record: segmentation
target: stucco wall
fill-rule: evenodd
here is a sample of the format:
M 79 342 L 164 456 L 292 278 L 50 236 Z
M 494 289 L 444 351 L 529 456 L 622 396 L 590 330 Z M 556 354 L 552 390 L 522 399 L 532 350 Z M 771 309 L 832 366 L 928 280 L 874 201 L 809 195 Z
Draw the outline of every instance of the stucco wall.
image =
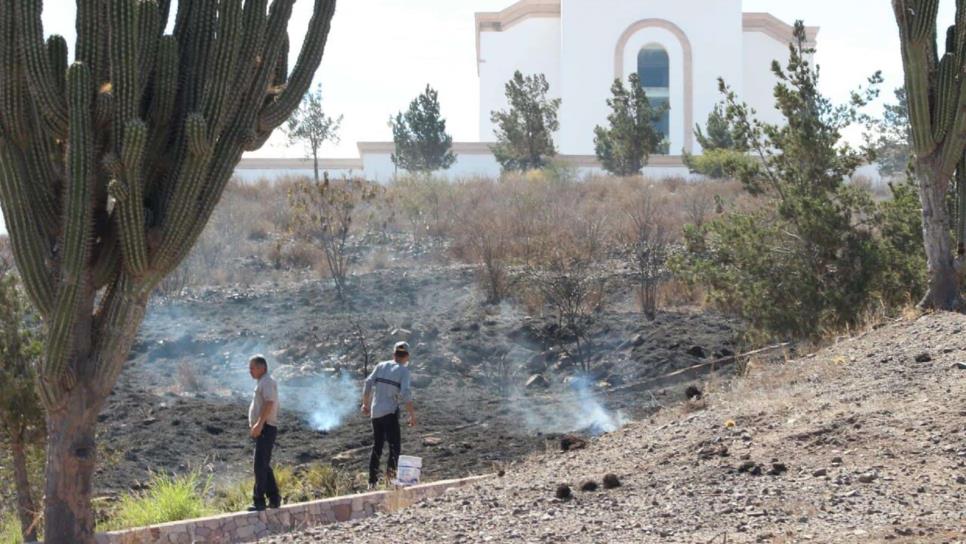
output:
M 775 109 L 773 91 L 776 79 L 771 70 L 772 61 L 777 60 L 784 66 L 788 58 L 788 46 L 761 32 L 745 32 L 743 58 L 744 65 L 743 100 L 756 109 L 760 120 L 771 123 L 780 123 L 782 119 L 780 113 Z
M 485 31 L 480 34 L 480 61 L 479 66 L 480 88 L 480 141 L 489 141 L 494 138 L 493 125 L 490 120 L 490 112 L 506 109 L 505 85 L 512 77 L 515 71 L 519 70 L 525 75 L 542 73 L 546 75 L 550 88 L 550 97 L 559 97 L 561 88 L 560 79 L 560 28 L 559 19 L 555 17 L 532 17 L 515 24 L 499 32 Z
M 607 113 L 606 100 L 615 75 L 615 55 L 621 35 L 636 23 L 645 19 L 656 19 L 669 22 L 682 30 L 690 42 L 693 54 L 693 72 L 694 120 L 704 119 L 718 99 L 716 80 L 720 75 L 731 81 L 742 82 L 742 13 L 740 0 L 677 0 L 673 2 L 654 0 L 637 1 L 615 0 L 562 0 L 562 19 L 561 80 L 563 89 L 561 117 L 560 152 L 567 154 L 593 154 L 593 127 L 605 122 Z M 647 38 L 658 41 L 669 50 L 681 50 L 666 34 L 641 29 L 649 35 L 629 39 L 628 48 L 638 48 Z M 672 126 L 671 153 L 679 153 L 684 144 L 685 127 L 679 116 L 676 128 Z M 617 53 L 622 57 L 634 56 L 636 69 L 636 50 Z M 672 85 L 683 86 L 680 71 Z

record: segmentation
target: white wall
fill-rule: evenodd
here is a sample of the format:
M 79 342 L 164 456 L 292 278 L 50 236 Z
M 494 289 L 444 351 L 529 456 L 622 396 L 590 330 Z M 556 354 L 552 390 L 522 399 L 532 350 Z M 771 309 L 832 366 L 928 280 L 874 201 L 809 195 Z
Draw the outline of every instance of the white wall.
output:
M 461 154 L 456 152 L 456 162 L 447 170 L 436 174 L 451 180 L 463 178 L 482 176 L 483 177 L 498 177 L 500 172 L 500 165 L 492 154 Z M 392 180 L 397 173 L 395 166 L 392 162 L 390 152 L 367 152 L 362 154 L 365 178 L 382 183 L 387 183 Z M 405 171 L 397 171 L 401 174 Z
M 561 92 L 560 75 L 560 28 L 559 19 L 551 17 L 533 17 L 511 26 L 501 32 L 482 32 L 480 36 L 480 141 L 490 141 L 494 139 L 493 126 L 490 120 L 490 112 L 506 109 L 505 86 L 517 69 L 525 75 L 541 73 L 546 75 L 550 88 L 550 98 L 559 97 Z
M 757 110 L 759 119 L 765 122 L 778 124 L 784 122 L 781 116 L 774 106 L 775 102 L 773 92 L 777 79 L 771 71 L 772 60 L 778 60 L 783 67 L 787 62 L 789 53 L 788 46 L 761 32 L 744 32 L 744 79 L 742 99 Z
M 593 127 L 606 121 L 607 109 L 605 101 L 614 78 L 614 58 L 620 36 L 633 24 L 643 19 L 662 19 L 677 25 L 687 36 L 693 49 L 694 121 L 704 120 L 718 98 L 717 79 L 720 75 L 734 82 L 738 91 L 742 81 L 742 25 L 741 0 L 736 0 L 562 0 L 562 22 L 561 79 L 563 88 L 560 143 L 560 152 L 567 154 L 593 154 Z M 681 140 L 672 142 L 671 153 L 680 153 Z M 686 131 L 680 121 L 676 129 L 680 137 Z M 641 40 L 633 39 L 629 48 L 640 45 Z M 635 70 L 637 51 L 633 51 Z M 626 58 L 632 52 L 624 52 Z

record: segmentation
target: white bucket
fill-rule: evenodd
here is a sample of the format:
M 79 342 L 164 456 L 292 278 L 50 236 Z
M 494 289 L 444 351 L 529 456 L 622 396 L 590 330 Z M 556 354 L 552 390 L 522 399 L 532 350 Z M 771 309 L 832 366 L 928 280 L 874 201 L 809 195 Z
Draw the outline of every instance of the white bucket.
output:
M 398 460 L 397 473 L 395 484 L 403 486 L 415 485 L 419 483 L 422 463 L 422 458 L 413 456 L 400 455 Z

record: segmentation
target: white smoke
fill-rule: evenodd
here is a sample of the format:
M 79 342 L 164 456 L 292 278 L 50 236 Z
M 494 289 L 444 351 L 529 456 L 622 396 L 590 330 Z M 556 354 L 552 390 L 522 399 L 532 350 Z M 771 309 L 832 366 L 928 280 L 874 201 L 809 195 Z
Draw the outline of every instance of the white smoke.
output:
M 581 431 L 593 435 L 612 432 L 624 426 L 628 421 L 621 411 L 613 411 L 604 406 L 593 389 L 593 380 L 587 376 L 575 376 L 569 383 L 567 388 L 561 392 L 535 396 L 518 393 L 511 397 L 510 406 L 519 416 L 529 431 L 548 433 L 563 433 Z

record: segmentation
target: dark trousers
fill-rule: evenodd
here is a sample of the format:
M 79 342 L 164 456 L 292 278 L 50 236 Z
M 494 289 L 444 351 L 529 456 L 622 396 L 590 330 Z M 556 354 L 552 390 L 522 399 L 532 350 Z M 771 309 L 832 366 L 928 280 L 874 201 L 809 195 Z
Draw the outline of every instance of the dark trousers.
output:
M 275 506 L 280 505 L 280 494 L 271 465 L 271 457 L 277 434 L 277 427 L 264 425 L 262 432 L 255 442 L 254 467 L 255 481 L 253 493 L 253 505 L 260 507 L 266 506 L 266 497 L 269 504 Z
M 398 409 L 395 413 L 372 419 L 372 425 L 374 442 L 371 452 L 369 470 L 369 482 L 374 484 L 378 482 L 379 467 L 383 449 L 385 443 L 389 442 L 389 458 L 387 464 L 387 471 L 394 476 L 401 448 L 401 437 L 399 421 L 399 413 Z

